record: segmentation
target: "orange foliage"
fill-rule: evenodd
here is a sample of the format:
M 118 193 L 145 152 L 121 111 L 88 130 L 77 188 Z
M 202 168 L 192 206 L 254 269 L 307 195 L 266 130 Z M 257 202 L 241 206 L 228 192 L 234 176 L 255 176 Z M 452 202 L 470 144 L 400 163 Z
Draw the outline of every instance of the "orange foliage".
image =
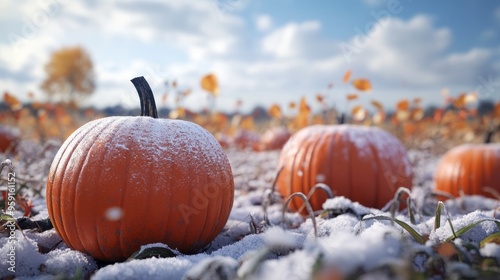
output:
M 8 92 L 5 92 L 3 96 L 3 99 L 5 103 L 9 106 L 11 110 L 18 110 L 22 108 L 22 103 L 15 97 Z
M 343 80 L 344 83 L 348 83 L 350 79 L 351 75 L 351 70 L 348 70 L 344 75 L 342 80 Z
M 385 110 L 384 109 L 383 105 L 379 102 L 375 100 L 372 100 L 371 103 L 377 110 L 381 111 Z
M 372 87 L 370 81 L 366 79 L 354 79 L 352 83 L 355 88 L 361 91 L 368 91 L 372 89 Z
M 367 116 L 367 112 L 365 108 L 361 105 L 356 105 L 358 106 L 353 107 L 351 111 L 352 116 L 355 121 L 363 121 Z
M 270 106 L 268 110 L 268 113 L 271 117 L 279 119 L 282 118 L 283 115 L 282 114 L 281 108 L 278 104 L 274 104 Z
M 410 106 L 409 101 L 406 99 L 402 99 L 404 100 L 399 101 L 396 106 L 396 109 L 399 111 L 408 110 Z
M 63 48 L 53 53 L 49 62 L 45 65 L 45 69 L 47 76 L 40 87 L 50 96 L 57 95 L 63 95 L 64 100 L 71 104 L 77 104 L 78 99 L 77 94 L 82 95 L 89 95 L 94 91 L 95 87 L 93 68 L 93 64 L 89 56 L 85 50 L 80 47 L 72 47 L 68 48 Z
M 358 97 L 358 94 L 348 94 L 347 96 L 346 94 L 346 98 L 349 102 L 350 101 L 358 99 L 359 95 Z
M 213 74 L 208 74 L 201 78 L 201 87 L 208 92 L 214 96 L 218 96 L 219 94 L 219 87 L 217 77 Z

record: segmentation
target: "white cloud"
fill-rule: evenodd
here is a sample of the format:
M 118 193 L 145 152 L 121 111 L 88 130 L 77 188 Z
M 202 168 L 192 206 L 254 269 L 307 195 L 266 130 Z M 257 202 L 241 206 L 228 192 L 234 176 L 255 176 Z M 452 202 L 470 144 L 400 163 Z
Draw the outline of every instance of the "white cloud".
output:
M 128 108 L 137 104 L 136 94 L 129 80 L 134 76 L 144 75 L 158 95 L 166 89 L 162 83 L 166 79 L 177 79 L 180 84 L 193 88 L 194 92 L 185 102 L 188 107 L 198 109 L 206 105 L 206 95 L 199 87 L 199 78 L 210 71 L 216 73 L 220 79 L 221 95 L 217 102 L 218 109 L 232 110 L 235 99 L 243 99 L 247 110 L 257 104 L 282 103 L 298 99 L 303 95 L 312 95 L 325 89 L 329 82 L 336 84 L 329 101 L 341 102 L 352 87 L 339 83 L 345 70 L 352 69 L 354 76 L 370 78 L 374 87 L 373 97 L 390 104 L 401 97 L 401 84 L 409 84 L 403 94 L 432 98 L 440 88 L 451 85 L 464 90 L 475 87 L 478 75 L 487 75 L 500 67 L 498 61 L 500 52 L 487 49 L 474 48 L 461 52 L 450 52 L 454 37 L 450 29 L 437 27 L 430 17 L 419 15 L 407 20 L 394 17 L 389 21 L 382 20 L 376 32 L 367 37 L 351 38 L 345 42 L 354 46 L 357 39 L 366 41 L 349 63 L 335 41 L 325 36 L 321 21 L 290 22 L 277 27 L 269 15 L 260 15 L 247 22 L 238 14 L 239 0 L 197 1 L 161 1 L 151 0 L 139 5 L 131 1 L 68 2 L 20 50 L 20 55 L 15 55 L 8 42 L 0 41 L 0 83 L 9 91 L 24 94 L 29 90 L 39 91 L 38 85 L 43 77 L 43 67 L 52 51 L 66 45 L 81 44 L 89 50 L 94 60 L 98 90 L 87 102 L 101 106 L 119 104 Z M 14 11 L 8 22 L 21 18 L 11 29 L 19 33 L 22 27 L 22 18 L 37 12 L 37 8 L 29 5 L 9 6 Z M 254 38 L 248 31 L 248 24 L 266 32 Z
M 466 87 L 475 81 L 478 73 L 491 70 L 490 61 L 494 53 L 490 50 L 475 48 L 465 52 L 448 53 L 452 42 L 452 35 L 450 30 L 446 28 L 435 28 L 431 18 L 424 16 L 416 16 L 408 21 L 397 19 L 391 20 L 376 36 L 364 38 L 367 42 L 364 47 L 358 47 L 359 52 L 351 55 L 351 68 L 364 69 L 369 76 L 386 85 L 404 82 L 414 87 L 434 87 L 450 85 Z M 353 40 L 348 43 L 355 47 L 357 43 Z
M 331 53 L 335 45 L 330 41 L 324 38 L 321 33 L 322 24 L 318 21 L 306 21 L 302 23 L 289 23 L 282 27 L 277 28 L 263 38 L 261 46 L 264 53 L 270 54 L 274 57 L 281 58 L 312 58 Z
M 255 18 L 255 22 L 256 28 L 260 31 L 266 31 L 272 28 L 273 23 L 272 18 L 268 15 L 260 15 Z

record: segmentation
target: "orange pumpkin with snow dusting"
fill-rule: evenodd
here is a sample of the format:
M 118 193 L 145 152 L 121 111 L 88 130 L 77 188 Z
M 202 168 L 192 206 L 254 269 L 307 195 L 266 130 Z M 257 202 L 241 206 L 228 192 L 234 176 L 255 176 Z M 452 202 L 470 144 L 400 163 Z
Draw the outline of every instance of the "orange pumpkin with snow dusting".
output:
M 411 188 L 413 175 L 412 168 L 405 148 L 400 141 L 389 133 L 379 128 L 350 125 L 313 125 L 305 128 L 295 133 L 282 149 L 278 165 L 280 172 L 277 181 L 277 186 L 281 194 L 286 198 L 295 192 L 301 192 L 307 194 L 316 183 L 323 183 L 328 185 L 336 196 L 343 196 L 369 207 L 381 208 L 391 200 L 399 187 Z M 320 210 L 327 197 L 323 192 L 316 192 L 309 200 L 314 210 Z M 302 205 L 302 201 L 293 199 L 290 204 L 292 209 L 298 210 Z
M 47 206 L 50 218 L 57 232 L 69 247 L 88 253 L 97 259 L 109 261 L 124 261 L 143 245 L 160 242 L 184 253 L 193 253 L 205 246 L 217 236 L 226 223 L 233 204 L 234 184 L 229 162 L 221 147 L 210 133 L 196 124 L 180 120 L 158 119 L 152 92 L 143 77 L 132 80 L 140 95 L 142 113 L 140 117 L 107 117 L 87 123 L 72 134 L 64 143 L 58 152 L 50 168 L 46 191 Z

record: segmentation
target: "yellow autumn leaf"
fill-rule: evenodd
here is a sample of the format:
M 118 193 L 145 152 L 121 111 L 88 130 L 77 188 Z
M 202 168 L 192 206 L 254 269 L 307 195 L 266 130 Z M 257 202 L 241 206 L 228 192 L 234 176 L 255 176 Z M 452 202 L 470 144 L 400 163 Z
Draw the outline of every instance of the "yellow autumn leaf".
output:
M 397 111 L 405 111 L 409 109 L 410 105 L 408 100 L 406 99 L 405 99 L 398 101 L 398 102 L 396 106 Z
M 302 97 L 300 102 L 299 105 L 299 113 L 302 114 L 309 114 L 311 110 L 309 106 L 305 97 Z
M 351 113 L 353 117 L 353 119 L 357 121 L 361 121 L 365 119 L 367 115 L 367 112 L 365 108 L 361 105 L 356 105 L 358 106 L 353 107 L 351 111 Z
M 384 109 L 383 105 L 378 101 L 376 100 L 372 100 L 371 103 L 378 111 L 383 111 Z
M 292 102 L 289 103 L 289 108 L 291 109 L 295 109 L 296 105 L 296 103 L 292 101 Z
M 366 79 L 354 79 L 352 83 L 355 88 L 361 91 L 368 91 L 372 89 L 370 81 Z
M 221 126 L 227 124 L 229 121 L 229 119 L 227 115 L 221 112 L 216 112 L 216 113 L 212 115 L 212 122 L 216 125 Z
M 412 114 L 412 119 L 416 121 L 419 121 L 423 119 L 424 115 L 424 110 L 421 108 L 415 108 L 415 110 L 414 108 L 412 112 L 411 116 Z
M 253 130 L 255 127 L 254 123 L 253 118 L 252 116 L 246 116 L 244 117 L 243 117 L 239 125 L 239 129 L 240 128 L 244 130 Z
M 296 129 L 300 129 L 309 125 L 309 114 L 305 113 L 300 113 L 295 116 L 291 124 L 290 124 L 292 128 Z
M 461 108 L 465 106 L 466 104 L 466 100 L 467 96 L 464 92 L 457 97 L 457 98 L 453 100 L 453 106 L 457 108 Z
M 219 95 L 219 89 L 217 77 L 213 74 L 206 74 L 201 80 L 201 87 L 212 95 L 217 96 Z
M 7 92 L 5 92 L 3 98 L 4 102 L 13 110 L 18 110 L 22 108 L 22 103 L 15 97 L 9 93 Z
M 347 96 L 346 94 L 346 98 L 349 102 L 350 101 L 358 99 L 358 94 L 348 94 Z
M 378 111 L 373 115 L 372 120 L 375 124 L 379 125 L 381 124 L 385 121 L 386 117 L 386 116 L 385 112 L 381 111 Z
M 174 110 L 170 111 L 169 116 L 170 119 L 181 119 L 185 117 L 186 112 L 184 108 L 180 107 Z
M 324 101 L 324 95 L 320 94 L 317 94 L 316 97 L 316 99 L 319 103 L 323 103 Z
M 348 70 L 344 75 L 342 80 L 343 80 L 344 83 L 348 83 L 350 79 L 351 75 L 351 70 Z
M 268 113 L 271 117 L 279 119 L 282 118 L 282 112 L 280 106 L 278 104 L 274 104 L 270 106 L 268 110 Z

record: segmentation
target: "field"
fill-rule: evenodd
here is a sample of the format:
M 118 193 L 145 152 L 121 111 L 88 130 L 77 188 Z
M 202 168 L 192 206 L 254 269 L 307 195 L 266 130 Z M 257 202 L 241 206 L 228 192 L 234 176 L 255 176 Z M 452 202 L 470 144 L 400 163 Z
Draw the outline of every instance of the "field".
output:
M 18 125 L 25 137 L 17 143 L 16 149 L 2 154 L 3 168 L 2 174 L 3 186 L 9 181 L 16 180 L 15 215 L 2 214 L 3 231 L 0 237 L 0 254 L 15 262 L 15 273 L 8 269 L 13 266 L 7 261 L 0 262 L 0 278 L 5 279 L 57 279 L 268 279 L 424 279 L 467 278 L 498 279 L 500 258 L 498 200 L 475 195 L 465 195 L 444 200 L 434 192 L 434 173 L 443 154 L 458 143 L 482 141 L 490 123 L 495 122 L 495 112 L 480 117 L 472 114 L 463 115 L 462 111 L 450 109 L 440 116 L 402 117 L 395 113 L 392 122 L 385 120 L 377 124 L 371 118 L 351 119 L 352 123 L 369 126 L 378 125 L 398 136 L 407 148 L 414 175 L 412 190 L 402 189 L 383 209 L 369 208 L 342 196 L 335 196 L 323 203 L 323 210 L 317 211 L 311 216 L 302 216 L 284 207 L 284 198 L 272 187 L 278 172 L 279 148 L 262 148 L 258 132 L 282 122 L 291 130 L 327 121 L 328 114 L 306 115 L 307 123 L 301 123 L 303 112 L 287 119 L 269 108 L 269 114 L 278 118 L 264 123 L 254 123 L 253 116 L 240 118 L 239 128 L 247 129 L 245 133 L 235 129 L 226 116 L 214 114 L 208 123 L 201 123 L 214 133 L 224 147 L 231 165 L 235 186 L 235 199 L 229 219 L 222 231 L 209 245 L 194 254 L 183 254 L 163 244 L 151 244 L 125 262 L 111 263 L 96 260 L 89 255 L 69 248 L 51 226 L 47 226 L 48 211 L 45 196 L 45 187 L 50 166 L 55 155 L 66 136 L 81 124 L 69 112 L 54 107 L 42 118 L 27 111 L 7 116 L 7 122 Z M 8 210 L 7 188 L 3 187 L 3 209 Z M 102 116 L 88 110 L 84 114 L 89 120 Z M 406 104 L 399 104 L 397 110 L 412 112 Z M 396 200 L 402 207 L 391 207 Z M 43 107 L 30 106 L 33 111 Z
M 377 110 L 372 114 L 361 105 L 355 105 L 346 115 L 327 105 L 318 113 L 314 113 L 304 97 L 296 104 L 288 104 L 289 115 L 278 103 L 269 107 L 264 118 L 255 114 L 245 115 L 216 112 L 193 113 L 179 107 L 169 113 L 170 118 L 182 118 L 198 123 L 215 136 L 229 160 L 235 187 L 233 205 L 222 231 L 207 245 L 191 254 L 184 254 L 161 243 L 146 244 L 125 261 L 113 262 L 94 259 L 91 255 L 71 249 L 50 224 L 46 192 L 49 169 L 56 154 L 64 141 L 74 130 L 88 121 L 105 117 L 103 113 L 92 109 L 76 110 L 61 104 L 22 104 L 6 92 L 3 99 L 8 108 L 2 115 L 6 126 L 4 134 L 11 133 L 15 139 L 2 155 L 2 218 L 3 228 L 0 241 L 0 254 L 9 258 L 0 264 L 0 277 L 26 279 L 81 279 L 334 279 L 375 278 L 424 279 L 471 278 L 496 279 L 500 276 L 499 209 L 497 186 L 492 186 L 487 193 L 491 199 L 475 194 L 455 196 L 434 189 L 436 171 L 443 154 L 460 143 L 483 143 L 486 134 L 489 142 L 496 142 L 495 125 L 499 116 L 499 103 L 488 112 L 479 114 L 470 103 L 477 101 L 472 94 L 463 94 L 449 101 L 447 106 L 425 114 L 419 100 L 400 100 L 391 114 L 377 101 L 370 102 Z M 301 215 L 286 201 L 289 196 L 306 196 L 307 192 L 283 195 L 275 185 L 282 169 L 278 163 L 283 146 L 290 136 L 313 125 L 337 123 L 347 133 L 357 127 L 379 127 L 395 136 L 369 147 L 379 149 L 379 157 L 384 159 L 384 153 L 391 154 L 400 141 L 414 174 L 411 184 L 391 193 L 381 206 L 371 208 L 338 194 L 334 185 L 333 192 L 320 209 Z M 162 217 L 141 216 L 139 224 L 162 225 Z M 361 154 L 371 140 L 354 139 L 355 146 Z M 354 86 L 361 91 L 369 90 L 369 81 L 360 81 Z M 352 197 L 369 190 L 362 187 L 351 191 Z M 121 208 L 115 211 L 112 219 L 121 219 Z M 323 103 L 324 99 L 317 95 L 316 102 Z M 345 96 L 349 100 L 357 100 L 357 96 Z M 367 174 L 364 169 L 357 176 Z

